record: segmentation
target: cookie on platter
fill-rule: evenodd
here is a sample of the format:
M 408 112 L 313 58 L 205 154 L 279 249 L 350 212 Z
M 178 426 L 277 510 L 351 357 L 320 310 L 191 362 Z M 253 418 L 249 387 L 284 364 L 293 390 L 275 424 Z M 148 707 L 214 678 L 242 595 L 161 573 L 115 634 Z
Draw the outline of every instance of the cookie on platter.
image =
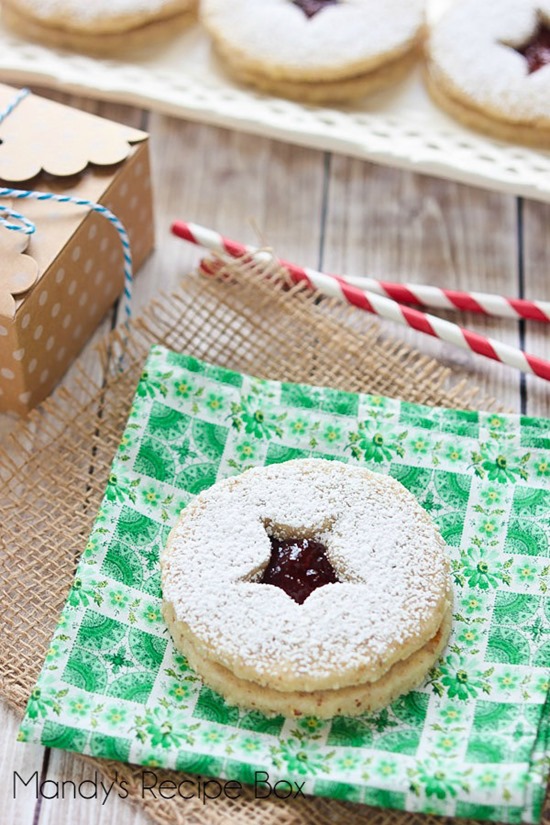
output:
M 455 118 L 467 125 L 495 137 L 541 147 L 550 147 L 550 0 L 462 0 L 454 5 L 433 28 L 427 42 L 427 84 L 434 101 Z
M 81 0 L 3 0 L 2 17 L 9 27 L 24 36 L 45 44 L 98 53 L 111 53 L 124 49 L 145 46 L 178 32 L 194 20 L 197 0 L 94 0 L 86 3 Z
M 442 652 L 451 629 L 452 590 L 444 541 L 424 510 L 401 484 L 389 477 L 335 461 L 304 459 L 249 470 L 237 477 L 226 479 L 195 497 L 173 529 L 161 557 L 164 614 L 175 644 L 207 683 L 236 705 L 289 716 L 314 715 L 325 718 L 337 715 L 354 715 L 379 708 L 421 683 Z
M 235 0 L 231 3 L 221 0 L 201 0 L 200 18 L 211 36 L 217 51 L 230 73 L 237 79 L 270 93 L 306 102 L 336 102 L 370 94 L 397 82 L 407 73 L 415 62 L 424 31 L 424 0 L 340 0 Z

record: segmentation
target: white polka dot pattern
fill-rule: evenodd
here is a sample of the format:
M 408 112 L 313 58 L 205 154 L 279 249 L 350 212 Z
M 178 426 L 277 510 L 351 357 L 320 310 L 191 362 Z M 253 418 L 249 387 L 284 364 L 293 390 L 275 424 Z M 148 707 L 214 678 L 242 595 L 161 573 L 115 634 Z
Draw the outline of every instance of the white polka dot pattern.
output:
M 53 388 L 123 289 L 123 254 L 119 238 L 114 228 L 99 214 L 84 214 L 70 239 L 49 269 L 42 273 L 34 289 L 26 296 L 24 305 L 18 309 L 13 327 L 4 323 L 0 324 L 0 339 L 2 343 L 2 358 L 0 362 L 0 410 L 10 409 L 25 411 L 40 402 Z M 152 248 L 153 238 L 151 199 L 145 192 L 149 169 L 146 146 L 137 148 L 121 174 L 117 186 L 109 185 L 109 204 L 104 202 L 128 229 L 135 270 Z M 37 234 L 33 241 L 37 242 L 41 228 L 37 220 Z M 101 186 L 112 180 L 102 175 Z M 60 210 L 68 207 L 59 205 Z M 48 212 L 48 219 L 54 216 Z

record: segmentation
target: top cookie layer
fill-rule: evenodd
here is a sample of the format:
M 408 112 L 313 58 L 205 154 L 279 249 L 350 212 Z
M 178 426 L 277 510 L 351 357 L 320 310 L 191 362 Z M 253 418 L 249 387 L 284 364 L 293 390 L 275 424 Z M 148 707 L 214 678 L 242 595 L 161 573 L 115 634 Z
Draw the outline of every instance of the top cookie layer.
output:
M 195 4 L 195 0 L 90 0 L 86 3 L 81 0 L 7 0 L 7 4 L 12 6 L 15 10 L 41 25 L 86 33 L 95 33 L 121 31 L 142 25 L 148 22 L 191 9 Z
M 444 541 L 423 509 L 403 486 L 389 477 L 338 462 L 309 459 L 254 469 L 216 484 L 189 504 L 174 529 L 161 559 L 164 600 L 172 604 L 183 632 L 203 655 L 226 666 L 239 677 L 281 690 L 312 690 L 334 688 L 376 680 L 396 662 L 412 654 L 437 632 L 448 604 L 450 587 Z M 324 546 L 340 581 L 317 589 L 300 605 L 275 586 L 257 583 L 270 558 L 271 548 L 268 532 L 279 537 L 316 537 Z
M 233 0 L 202 0 L 200 8 L 201 18 L 220 50 L 228 55 L 244 69 L 260 72 L 275 79 L 300 80 L 335 79 L 374 69 L 408 51 L 418 40 L 424 24 L 424 0 L 344 0 L 325 7 L 309 18 L 292 0 Z
M 438 23 L 431 34 L 428 47 L 431 71 L 443 89 L 495 117 L 509 122 L 548 126 L 550 122 L 550 66 L 546 66 L 530 74 L 526 58 L 517 51 L 529 41 L 542 21 L 550 25 L 550 0 L 460 0 Z

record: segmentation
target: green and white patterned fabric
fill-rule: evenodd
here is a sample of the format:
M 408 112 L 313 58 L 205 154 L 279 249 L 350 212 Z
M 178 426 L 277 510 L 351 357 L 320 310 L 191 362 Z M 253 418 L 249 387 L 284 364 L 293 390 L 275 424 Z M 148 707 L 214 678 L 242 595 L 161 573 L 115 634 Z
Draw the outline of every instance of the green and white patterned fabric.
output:
M 162 766 L 249 782 L 257 771 L 267 771 L 271 779 L 298 778 L 308 793 L 394 808 L 517 823 L 539 821 L 549 754 L 550 602 L 546 595 L 550 574 L 550 420 L 422 407 L 391 399 L 257 379 L 215 367 L 157 346 L 151 350 L 113 467 L 106 493 L 21 728 L 21 740 L 152 766 Z M 218 481 L 250 467 L 312 456 L 360 464 L 395 477 L 414 494 L 438 525 L 449 546 L 456 588 L 453 633 L 446 655 L 424 685 L 386 709 L 354 719 L 273 718 L 232 708 L 198 679 L 174 649 L 161 615 L 159 551 L 179 513 L 196 494 Z

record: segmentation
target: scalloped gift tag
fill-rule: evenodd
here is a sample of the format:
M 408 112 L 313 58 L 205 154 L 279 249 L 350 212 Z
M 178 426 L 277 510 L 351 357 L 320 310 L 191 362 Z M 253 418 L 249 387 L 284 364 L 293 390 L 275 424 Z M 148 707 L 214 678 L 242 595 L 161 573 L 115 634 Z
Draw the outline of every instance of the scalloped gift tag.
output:
M 29 243 L 29 237 L 26 233 L 11 230 L 0 225 L 0 317 L 11 319 L 15 318 L 16 304 L 15 297 L 20 297 L 29 291 L 37 281 L 39 269 L 36 261 L 29 255 L 25 253 Z
M 0 124 L 0 179 L 13 183 L 32 179 L 42 171 L 56 177 L 66 177 L 80 173 L 90 164 L 101 166 L 111 166 L 127 159 L 132 151 L 132 145 L 147 139 L 145 132 L 30 94 L 21 101 Z M 13 100 L 15 90 L 11 87 L 0 84 L 0 111 Z

